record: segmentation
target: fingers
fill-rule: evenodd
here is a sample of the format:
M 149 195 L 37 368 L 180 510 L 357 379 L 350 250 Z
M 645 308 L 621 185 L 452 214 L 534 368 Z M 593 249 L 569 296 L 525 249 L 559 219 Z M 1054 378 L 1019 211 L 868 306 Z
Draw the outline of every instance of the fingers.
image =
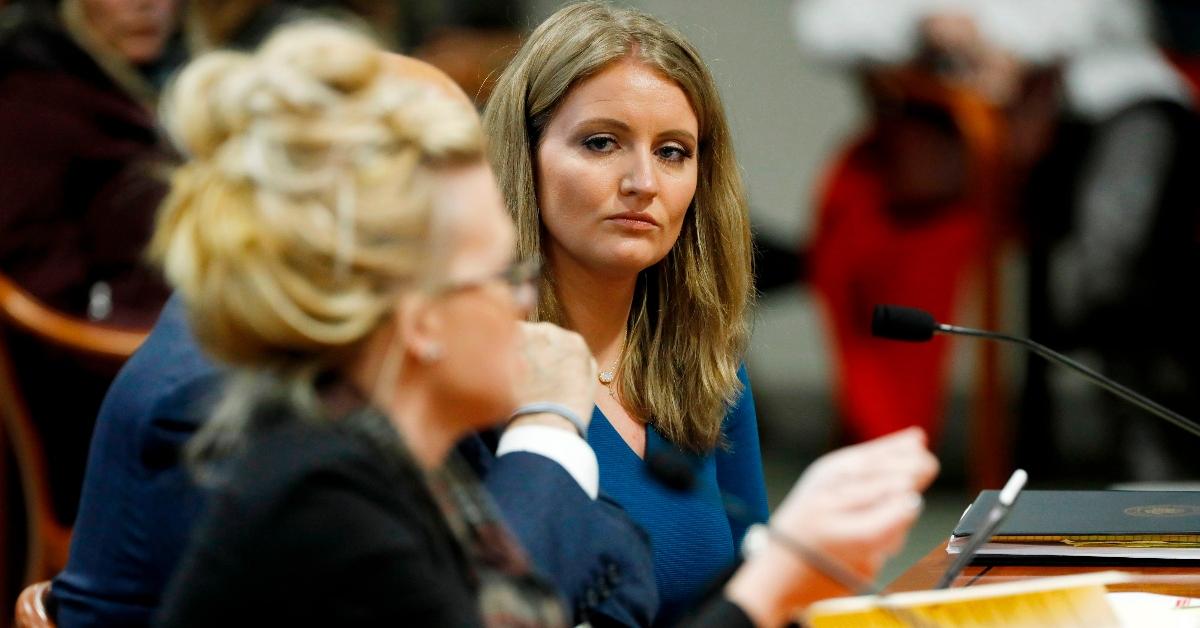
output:
M 891 499 L 879 502 L 876 506 L 863 513 L 860 518 L 852 522 L 846 532 L 858 540 L 862 549 L 876 554 L 882 561 L 895 555 L 901 551 L 907 539 L 908 533 L 919 517 L 922 509 L 921 500 L 913 494 L 905 495 L 898 494 Z
M 831 510 L 837 510 L 842 511 L 849 515 L 861 510 L 872 508 L 881 502 L 891 500 L 898 496 L 906 496 L 910 499 L 920 500 L 919 493 L 907 481 L 897 478 L 882 478 L 874 481 L 851 483 L 836 487 L 830 487 L 827 497 L 823 500 Z
M 813 464 L 800 482 L 816 485 L 831 484 L 846 486 L 857 483 L 871 483 L 885 480 L 900 482 L 912 490 L 920 491 L 927 487 L 936 476 L 939 469 L 937 459 L 925 447 L 923 434 L 918 430 L 906 430 L 896 434 L 863 444 L 845 448 L 826 455 Z
M 524 322 L 519 324 L 523 335 L 527 366 L 525 377 L 517 393 L 518 401 L 523 404 L 541 401 L 560 403 L 572 409 L 584 419 L 590 415 L 596 387 L 596 365 L 589 349 L 581 336 L 549 323 L 534 323 Z
M 926 450 L 927 445 L 927 437 L 923 429 L 916 426 L 912 426 L 875 439 L 854 445 L 846 448 L 848 450 L 857 450 L 879 454 L 899 450 L 907 450 L 915 447 Z
M 908 492 L 897 492 L 882 497 L 853 510 L 842 510 L 834 508 L 821 515 L 819 520 L 806 522 L 797 528 L 797 532 L 803 534 L 823 550 L 853 560 L 875 556 L 885 558 L 893 555 L 902 548 L 908 532 L 919 517 L 923 503 L 917 494 Z

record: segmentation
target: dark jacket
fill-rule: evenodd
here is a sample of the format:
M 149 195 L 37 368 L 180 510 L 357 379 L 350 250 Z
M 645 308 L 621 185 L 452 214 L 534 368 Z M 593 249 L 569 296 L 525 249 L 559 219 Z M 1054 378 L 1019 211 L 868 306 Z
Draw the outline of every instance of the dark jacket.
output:
M 273 625 L 310 625 L 333 626 L 372 625 L 468 626 L 481 625 L 472 571 L 415 467 L 405 460 L 396 460 L 349 425 L 359 419 L 387 420 L 372 414 L 325 425 L 292 421 L 254 437 L 230 470 L 227 483 L 213 494 L 211 508 L 198 526 L 192 542 L 166 594 L 158 623 L 164 626 Z
M 79 316 L 86 315 L 94 284 L 104 281 L 111 290 L 113 309 L 107 318 L 110 322 L 149 326 L 168 294 L 157 273 L 143 261 L 143 249 L 152 231 L 155 212 L 166 191 L 166 170 L 173 158 L 158 130 L 152 110 L 129 94 L 51 18 L 29 15 L 0 35 L 0 194 L 0 270 L 52 307 Z
M 149 237 L 157 207 L 166 190 L 165 169 L 171 158 L 156 129 L 153 113 L 122 88 L 50 17 L 35 15 L 27 5 L 6 7 L 0 28 L 0 271 L 54 309 L 82 318 L 91 313 L 109 323 L 140 327 L 150 325 L 168 294 L 158 275 L 143 260 L 143 249 Z M 115 369 L 102 369 L 19 333 L 0 330 L 9 348 L 23 395 L 50 459 L 50 486 L 57 515 L 68 524 L 74 517 L 92 424 Z

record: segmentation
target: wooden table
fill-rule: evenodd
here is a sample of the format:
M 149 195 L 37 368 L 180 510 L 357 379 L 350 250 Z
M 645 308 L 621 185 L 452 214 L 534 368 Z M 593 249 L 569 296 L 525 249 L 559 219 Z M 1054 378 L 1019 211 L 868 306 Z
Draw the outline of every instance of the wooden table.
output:
M 952 586 L 959 587 L 1041 577 L 1114 570 L 1135 574 L 1132 582 L 1110 585 L 1109 589 L 1115 591 L 1135 591 L 1194 597 L 1200 597 L 1200 566 L 1141 566 L 1131 565 L 1109 566 L 1057 565 L 1049 566 L 1013 565 L 971 565 L 956 579 Z M 952 556 L 945 552 L 946 543 L 942 543 L 905 572 L 888 587 L 888 592 L 896 592 L 929 589 L 935 585 L 952 561 Z

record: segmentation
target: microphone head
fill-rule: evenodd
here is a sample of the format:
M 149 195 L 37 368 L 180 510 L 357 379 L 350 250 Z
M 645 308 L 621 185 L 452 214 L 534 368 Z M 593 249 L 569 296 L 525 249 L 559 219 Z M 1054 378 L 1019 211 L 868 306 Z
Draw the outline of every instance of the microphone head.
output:
M 932 314 L 919 309 L 892 305 L 876 305 L 874 309 L 871 327 L 872 335 L 876 337 L 911 342 L 923 342 L 931 339 L 938 325 Z

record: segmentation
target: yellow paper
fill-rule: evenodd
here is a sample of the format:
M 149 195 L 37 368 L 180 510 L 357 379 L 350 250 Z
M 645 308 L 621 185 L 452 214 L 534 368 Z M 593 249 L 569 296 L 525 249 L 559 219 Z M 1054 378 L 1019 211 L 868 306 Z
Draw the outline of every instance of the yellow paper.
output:
M 804 619 L 811 628 L 883 628 L 917 626 L 987 627 L 992 626 L 1088 628 L 1116 627 L 1121 625 L 1105 596 L 1107 583 L 1127 581 L 1129 576 L 1116 571 L 1026 580 L 953 589 L 827 600 L 811 606 Z

